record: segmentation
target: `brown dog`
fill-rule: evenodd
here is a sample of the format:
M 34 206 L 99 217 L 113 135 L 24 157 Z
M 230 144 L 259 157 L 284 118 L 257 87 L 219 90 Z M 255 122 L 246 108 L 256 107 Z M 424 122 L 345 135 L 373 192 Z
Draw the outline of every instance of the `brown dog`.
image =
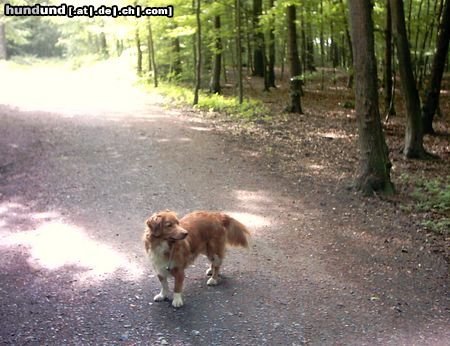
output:
M 223 213 L 199 211 L 188 214 L 179 220 L 174 212 L 168 211 L 164 211 L 153 214 L 146 221 L 146 229 L 143 236 L 144 245 L 162 286 L 161 292 L 154 297 L 154 301 L 161 301 L 167 298 L 169 291 L 167 277 L 173 275 L 175 282 L 172 305 L 179 308 L 184 304 L 181 296 L 183 285 L 185 268 L 194 261 L 199 254 L 205 254 L 212 263 L 206 274 L 211 276 L 207 282 L 208 286 L 218 284 L 220 266 L 225 255 L 225 245 L 248 247 L 247 237 L 251 234 L 242 223 Z

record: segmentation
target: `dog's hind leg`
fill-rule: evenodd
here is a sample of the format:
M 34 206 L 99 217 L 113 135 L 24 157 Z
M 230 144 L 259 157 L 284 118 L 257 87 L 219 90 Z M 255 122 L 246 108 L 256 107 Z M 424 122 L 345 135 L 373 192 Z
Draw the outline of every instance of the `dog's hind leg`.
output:
M 161 301 L 165 300 L 167 298 L 169 291 L 169 286 L 168 284 L 167 277 L 159 275 L 158 274 L 158 278 L 160 282 L 162 287 L 160 293 L 155 296 L 154 297 L 154 301 L 158 302 Z

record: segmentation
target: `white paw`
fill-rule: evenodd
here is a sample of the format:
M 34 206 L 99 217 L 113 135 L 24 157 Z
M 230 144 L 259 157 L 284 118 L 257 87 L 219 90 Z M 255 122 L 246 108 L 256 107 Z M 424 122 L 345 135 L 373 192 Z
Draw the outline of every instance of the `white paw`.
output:
M 172 306 L 176 308 L 183 306 L 183 301 L 181 293 L 174 293 L 173 297 Z
M 211 276 L 212 274 L 212 269 L 210 268 L 208 268 L 206 272 L 206 276 Z
M 153 298 L 155 302 L 159 302 L 164 300 L 166 299 L 166 295 L 162 293 L 157 294 L 154 298 Z
M 214 286 L 218 284 L 218 281 L 212 278 L 211 278 L 207 281 L 207 285 L 212 286 Z

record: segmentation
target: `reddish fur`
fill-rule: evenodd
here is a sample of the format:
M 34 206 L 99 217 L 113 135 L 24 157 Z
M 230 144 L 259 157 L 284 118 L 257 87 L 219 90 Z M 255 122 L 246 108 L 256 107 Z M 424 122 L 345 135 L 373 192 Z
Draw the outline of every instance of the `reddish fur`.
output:
M 173 246 L 172 263 L 170 273 L 175 279 L 175 292 L 179 294 L 182 290 L 182 286 L 184 277 L 184 269 L 195 260 L 198 255 L 205 254 L 212 263 L 211 269 L 213 278 L 217 281 L 220 264 L 214 261 L 216 255 L 221 261 L 225 255 L 226 244 L 237 246 L 248 247 L 247 237 L 251 234 L 243 224 L 224 213 L 216 212 L 199 211 L 188 214 L 179 220 L 174 212 L 164 211 L 152 215 L 146 222 L 147 226 L 143 238 L 145 249 L 149 253 L 156 249 L 164 242 L 168 242 L 171 249 Z M 163 255 L 168 261 L 171 250 L 167 250 Z M 171 238 L 181 238 L 185 236 L 185 238 L 173 241 Z M 155 232 L 159 233 L 156 237 Z

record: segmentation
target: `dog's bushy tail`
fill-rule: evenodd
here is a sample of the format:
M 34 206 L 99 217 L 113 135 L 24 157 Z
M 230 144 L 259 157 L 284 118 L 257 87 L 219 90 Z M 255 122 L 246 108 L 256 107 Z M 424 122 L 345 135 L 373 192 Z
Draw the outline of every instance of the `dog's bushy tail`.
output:
M 248 229 L 241 223 L 235 219 L 225 214 L 224 213 L 223 224 L 227 231 L 227 243 L 232 246 L 240 246 L 248 249 L 248 240 L 250 233 Z

